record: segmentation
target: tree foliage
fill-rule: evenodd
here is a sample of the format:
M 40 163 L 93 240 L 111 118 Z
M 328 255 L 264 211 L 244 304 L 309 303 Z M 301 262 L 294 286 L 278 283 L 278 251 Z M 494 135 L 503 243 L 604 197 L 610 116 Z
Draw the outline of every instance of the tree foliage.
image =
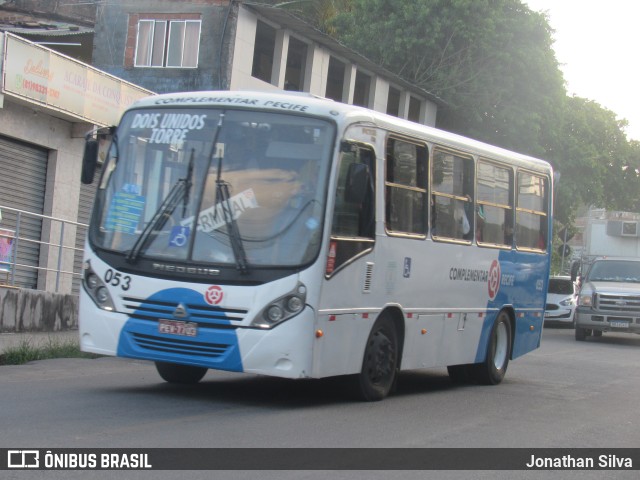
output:
M 580 205 L 591 205 L 616 210 L 640 211 L 640 143 L 627 140 L 624 131 L 627 122 L 617 119 L 615 114 L 591 100 L 567 96 L 564 80 L 553 50 L 553 32 L 545 15 L 532 11 L 520 0 L 290 0 L 277 3 L 303 17 L 319 28 L 382 66 L 443 99 L 447 105 L 438 111 L 437 127 L 549 160 L 560 175 L 555 194 L 555 215 L 563 225 L 571 224 Z

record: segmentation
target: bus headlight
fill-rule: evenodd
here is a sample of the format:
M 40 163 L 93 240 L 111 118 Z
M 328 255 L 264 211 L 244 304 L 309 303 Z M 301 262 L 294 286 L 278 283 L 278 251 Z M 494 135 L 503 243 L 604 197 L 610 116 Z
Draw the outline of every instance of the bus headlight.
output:
M 261 328 L 271 328 L 276 325 L 295 316 L 303 310 L 306 303 L 306 296 L 307 288 L 299 282 L 295 289 L 273 301 L 252 321 L 252 325 Z
M 284 318 L 284 313 L 282 309 L 279 305 L 272 305 L 267 309 L 266 314 L 268 321 L 272 324 L 276 323 L 280 321 Z
M 93 271 L 89 262 L 87 261 L 84 266 L 83 285 L 85 290 L 99 308 L 109 311 L 114 311 L 114 304 L 110 294 L 104 283 L 97 274 Z
M 291 296 L 287 301 L 287 310 L 293 313 L 296 313 L 300 311 L 304 306 L 304 304 L 302 300 L 299 296 Z
M 87 275 L 86 280 L 87 285 L 90 289 L 95 290 L 100 286 L 100 279 L 95 274 L 91 273 L 91 274 Z

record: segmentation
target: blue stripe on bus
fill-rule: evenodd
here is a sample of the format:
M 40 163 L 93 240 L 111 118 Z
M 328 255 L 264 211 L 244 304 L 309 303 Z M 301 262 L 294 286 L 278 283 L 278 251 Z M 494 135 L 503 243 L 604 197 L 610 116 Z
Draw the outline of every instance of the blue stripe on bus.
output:
M 476 355 L 475 363 L 483 362 L 486 357 L 491 330 L 500 309 L 506 305 L 516 305 L 515 331 L 513 332 L 514 340 L 511 357 L 516 358 L 539 347 L 543 323 L 544 301 L 544 296 L 537 292 L 538 287 L 546 291 L 549 272 L 547 262 L 541 261 L 540 254 L 514 251 L 501 251 L 498 260 L 501 271 L 501 285 L 495 298 L 487 302 L 487 311 L 492 313 L 487 314 L 484 321 Z M 532 332 L 531 326 L 535 327 Z
M 215 323 L 199 323 L 196 337 L 159 333 L 157 318 L 149 318 L 149 305 L 153 305 L 156 309 L 161 310 L 156 305 L 164 303 L 171 305 L 184 304 L 191 313 L 190 317 L 179 319 L 172 316 L 174 307 L 167 307 L 167 313 L 158 313 L 157 317 L 169 320 L 184 321 L 195 321 L 193 311 L 199 307 L 210 310 L 212 306 L 205 302 L 202 293 L 187 288 L 172 288 L 157 292 L 142 303 L 125 324 L 119 338 L 117 356 L 191 365 L 230 371 L 243 371 L 238 339 L 235 329 L 224 328 L 224 326 L 232 324 L 221 309 Z

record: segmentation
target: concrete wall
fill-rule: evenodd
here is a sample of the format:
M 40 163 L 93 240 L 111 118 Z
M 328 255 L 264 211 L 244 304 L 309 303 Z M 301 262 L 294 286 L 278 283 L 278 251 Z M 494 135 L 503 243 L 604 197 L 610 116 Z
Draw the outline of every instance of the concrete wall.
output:
M 70 294 L 59 294 L 34 290 L 0 287 L 0 333 L 13 332 L 42 331 L 48 332 L 74 329 L 78 328 L 78 297 Z

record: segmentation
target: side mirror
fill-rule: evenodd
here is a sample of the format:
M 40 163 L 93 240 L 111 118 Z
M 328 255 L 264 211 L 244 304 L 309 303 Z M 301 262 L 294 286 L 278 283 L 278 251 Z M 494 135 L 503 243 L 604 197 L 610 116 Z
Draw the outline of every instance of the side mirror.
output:
M 90 138 L 86 140 L 82 162 L 81 182 L 84 184 L 92 184 L 96 168 L 98 157 L 99 142 L 95 139 Z
M 354 163 L 349 165 L 346 182 L 345 191 L 345 201 L 358 204 L 362 203 L 365 199 L 366 194 L 369 188 L 370 180 L 370 173 L 369 168 L 367 165 L 359 163 Z
M 574 282 L 576 282 L 578 278 L 581 269 L 581 265 L 580 262 L 576 261 L 577 262 L 572 263 L 570 272 L 571 280 Z

